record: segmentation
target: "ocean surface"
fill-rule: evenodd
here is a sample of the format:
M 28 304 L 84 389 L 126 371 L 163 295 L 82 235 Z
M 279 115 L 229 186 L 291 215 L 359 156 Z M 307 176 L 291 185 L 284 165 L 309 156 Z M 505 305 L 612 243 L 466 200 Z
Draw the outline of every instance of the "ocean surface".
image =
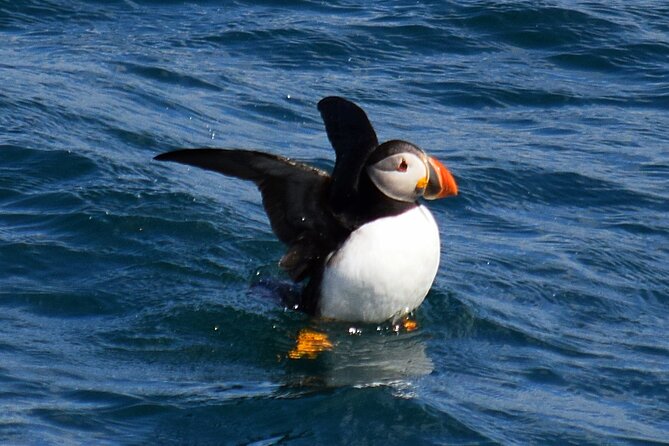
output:
M 618 445 L 669 444 L 669 5 L 664 1 L 314 1 L 0 1 L 0 444 L 321 445 Z M 363 106 L 381 139 L 409 139 L 447 164 L 459 182 L 460 196 L 428 203 L 441 229 L 442 262 L 434 286 L 416 315 L 417 330 L 397 333 L 387 326 L 322 322 L 283 308 L 278 295 L 291 282 L 276 265 L 284 250 L 272 233 L 254 185 L 197 169 L 152 161 L 157 153 L 183 147 L 230 147 L 263 150 L 331 169 L 334 158 L 315 104 L 325 95 L 345 96 Z M 327 334 L 335 347 L 314 358 L 291 359 L 298 333 L 307 327 Z

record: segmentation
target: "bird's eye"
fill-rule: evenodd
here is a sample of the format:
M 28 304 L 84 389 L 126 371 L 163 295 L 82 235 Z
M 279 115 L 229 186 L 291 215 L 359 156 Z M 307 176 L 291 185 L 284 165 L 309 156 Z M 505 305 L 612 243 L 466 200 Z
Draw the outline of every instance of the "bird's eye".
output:
M 396 170 L 399 172 L 406 172 L 408 167 L 408 166 L 405 160 L 403 159 L 402 159 Z

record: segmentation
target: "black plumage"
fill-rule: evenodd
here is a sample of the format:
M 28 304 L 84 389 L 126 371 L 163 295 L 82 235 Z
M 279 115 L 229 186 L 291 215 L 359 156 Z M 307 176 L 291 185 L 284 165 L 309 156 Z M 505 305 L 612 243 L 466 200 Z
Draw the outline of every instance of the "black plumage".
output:
M 194 166 L 254 182 L 261 192 L 263 204 L 274 232 L 281 241 L 287 245 L 287 251 L 279 264 L 298 283 L 309 277 L 309 283 L 304 288 L 298 308 L 309 313 L 316 313 L 320 282 L 327 257 L 340 246 L 355 229 L 368 222 L 381 217 L 398 214 L 418 205 L 392 199 L 380 192 L 373 184 L 364 169 L 369 157 L 379 146 L 375 132 L 364 111 L 351 102 L 339 97 L 327 97 L 319 102 L 318 107 L 324 121 L 328 137 L 336 153 L 336 161 L 332 176 L 321 170 L 283 157 L 256 151 L 207 148 L 177 150 L 155 156 L 156 160 L 171 161 Z

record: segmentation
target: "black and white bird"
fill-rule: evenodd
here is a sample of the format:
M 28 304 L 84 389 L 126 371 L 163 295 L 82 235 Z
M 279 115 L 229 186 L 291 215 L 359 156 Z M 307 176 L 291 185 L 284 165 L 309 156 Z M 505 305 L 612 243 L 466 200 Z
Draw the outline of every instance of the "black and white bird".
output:
M 440 241 L 438 227 L 430 211 L 418 202 L 418 198 L 435 199 L 455 195 L 458 191 L 454 178 L 445 166 L 408 141 L 392 140 L 379 144 L 375 132 L 364 111 L 352 102 L 339 97 L 327 97 L 317 103 L 330 141 L 337 155 L 333 174 L 280 156 L 256 151 L 207 148 L 177 150 L 157 155 L 156 160 L 183 163 L 254 182 L 261 192 L 263 204 L 274 232 L 288 248 L 279 264 L 296 283 L 306 280 L 297 308 L 312 315 L 351 322 L 381 322 L 402 317 L 421 305 L 433 282 L 440 262 Z

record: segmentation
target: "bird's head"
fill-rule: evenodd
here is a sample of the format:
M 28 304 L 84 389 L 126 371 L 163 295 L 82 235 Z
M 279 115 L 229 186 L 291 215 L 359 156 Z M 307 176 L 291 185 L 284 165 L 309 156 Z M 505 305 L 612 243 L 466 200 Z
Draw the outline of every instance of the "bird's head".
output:
M 393 199 L 406 202 L 412 202 L 421 197 L 431 200 L 450 196 L 457 195 L 458 188 L 454 178 L 448 169 L 438 160 L 429 156 L 418 147 L 408 142 L 397 140 L 391 140 L 380 145 L 372 152 L 367 161 L 365 168 L 366 172 L 374 185 L 384 194 Z

